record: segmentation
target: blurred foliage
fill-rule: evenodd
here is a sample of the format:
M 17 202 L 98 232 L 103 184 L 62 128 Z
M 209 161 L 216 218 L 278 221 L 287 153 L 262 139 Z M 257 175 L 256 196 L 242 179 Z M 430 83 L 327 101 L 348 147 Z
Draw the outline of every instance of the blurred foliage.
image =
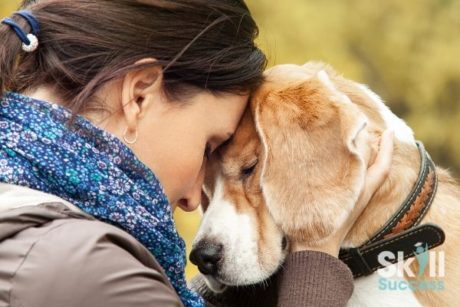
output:
M 400 117 L 406 120 L 413 129 L 417 138 L 423 141 L 437 164 L 450 168 L 457 178 L 460 173 L 460 63 L 456 61 L 460 54 L 460 0 L 387 0 L 383 1 L 353 0 L 289 0 L 281 1 L 259 0 L 247 0 L 261 29 L 260 44 L 271 60 L 270 64 L 287 63 L 303 63 L 309 60 L 319 60 L 329 63 L 346 77 L 365 83 L 385 100 L 386 104 Z
M 437 163 L 450 169 L 458 177 L 460 172 L 460 64 L 457 60 L 460 55 L 460 0 L 389 0 L 381 1 L 355 0 L 246 0 L 260 27 L 259 45 L 266 51 L 272 65 L 282 63 L 303 63 L 309 60 L 319 60 L 329 63 L 346 77 L 368 84 L 376 93 L 380 95 L 397 115 L 405 119 L 415 132 L 417 139 L 422 140 Z M 199 224 L 200 214 L 176 212 L 175 216 L 179 232 L 185 237 L 188 248 Z M 15 0 L 1 0 L 0 16 L 9 15 L 19 1 Z M 196 268 L 190 265 L 187 269 L 188 278 L 196 273 Z

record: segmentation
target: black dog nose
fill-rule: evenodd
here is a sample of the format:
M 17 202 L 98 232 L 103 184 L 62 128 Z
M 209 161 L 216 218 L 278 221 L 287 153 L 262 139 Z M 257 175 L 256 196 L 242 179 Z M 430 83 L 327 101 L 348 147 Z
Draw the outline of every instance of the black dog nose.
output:
M 199 270 L 202 274 L 209 275 L 214 275 L 217 273 L 219 260 L 221 260 L 222 256 L 222 251 L 223 247 L 222 244 L 217 244 L 205 242 L 202 244 L 200 243 L 192 249 L 190 256 L 190 261 L 197 266 Z

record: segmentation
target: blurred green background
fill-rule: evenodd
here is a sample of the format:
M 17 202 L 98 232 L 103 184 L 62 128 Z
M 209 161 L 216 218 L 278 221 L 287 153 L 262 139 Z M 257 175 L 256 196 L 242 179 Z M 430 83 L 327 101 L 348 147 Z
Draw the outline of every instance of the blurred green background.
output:
M 365 83 L 384 99 L 389 107 L 399 116 L 406 120 L 416 133 L 416 138 L 423 141 L 437 164 L 449 168 L 458 179 L 460 172 L 460 0 L 387 0 L 383 1 L 355 0 L 246 0 L 260 28 L 259 44 L 269 57 L 271 65 L 282 63 L 303 63 L 309 60 L 319 60 L 329 63 L 346 77 Z M 200 219 L 199 213 L 186 213 L 176 212 L 176 219 L 179 230 L 186 240 L 189 249 Z M 0 18 L 9 15 L 18 6 L 19 0 L 0 0 Z M 187 276 L 191 277 L 198 271 L 190 264 L 187 268 Z

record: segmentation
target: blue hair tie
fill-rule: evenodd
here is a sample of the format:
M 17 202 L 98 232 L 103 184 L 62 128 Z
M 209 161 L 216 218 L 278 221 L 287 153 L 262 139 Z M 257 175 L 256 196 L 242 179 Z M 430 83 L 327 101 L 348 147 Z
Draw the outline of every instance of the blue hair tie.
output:
M 22 10 L 14 13 L 14 14 L 22 17 L 28 22 L 31 28 L 31 33 L 27 34 L 13 19 L 7 18 L 3 19 L 1 23 L 5 24 L 10 26 L 15 33 L 16 33 L 18 37 L 22 42 L 22 49 L 26 52 L 32 52 L 37 49 L 39 44 L 37 36 L 38 36 L 40 32 L 40 28 L 38 20 L 34 17 L 31 11 L 27 10 Z

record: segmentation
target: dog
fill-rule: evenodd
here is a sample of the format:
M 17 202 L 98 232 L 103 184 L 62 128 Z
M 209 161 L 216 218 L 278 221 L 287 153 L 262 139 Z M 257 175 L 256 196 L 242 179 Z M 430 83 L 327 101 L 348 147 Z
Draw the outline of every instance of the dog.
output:
M 417 144 L 412 130 L 405 122 L 392 113 L 379 97 L 366 86 L 342 77 L 329 66 L 318 62 L 309 62 L 304 65 L 279 65 L 267 70 L 264 83 L 252 96 L 248 107 L 231 141 L 213 154 L 208 164 L 203 190 L 209 204 L 203 205 L 204 215 L 192 249 L 191 260 L 197 264 L 212 292 L 223 292 L 227 286 L 255 284 L 267 279 L 279 269 L 289 251 L 289 238 L 315 246 L 324 238 L 333 233 L 353 209 L 363 185 L 366 169 L 375 159 L 379 144 L 379 138 L 385 129 L 392 128 L 395 132 L 394 156 L 390 172 L 384 183 L 377 191 L 346 237 L 342 247 L 344 251 L 363 246 L 390 221 L 412 191 L 421 173 L 422 160 L 430 159 Z M 456 306 L 456 289 L 460 289 L 460 262 L 455 254 L 460 242 L 460 193 L 457 183 L 446 170 L 433 166 L 430 172 L 432 181 L 420 182 L 418 193 L 400 220 L 394 220 L 392 231 L 401 226 L 403 233 L 411 231 L 400 225 L 413 221 L 415 213 L 418 225 L 435 224 L 428 231 L 435 229 L 439 246 L 430 250 L 430 256 L 438 254 L 438 259 L 424 267 L 424 277 L 404 272 L 404 276 L 394 276 L 383 279 L 381 272 L 404 263 L 415 272 L 422 266 L 412 257 L 386 268 L 371 271 L 355 279 L 355 289 L 348 306 Z M 432 282 L 441 282 L 438 289 L 426 292 L 422 289 L 389 291 L 393 285 L 420 285 L 429 270 L 441 263 L 444 275 Z M 401 238 L 397 246 L 414 249 Z M 429 197 L 430 203 L 424 210 L 422 205 Z M 422 239 L 429 236 L 422 233 Z

